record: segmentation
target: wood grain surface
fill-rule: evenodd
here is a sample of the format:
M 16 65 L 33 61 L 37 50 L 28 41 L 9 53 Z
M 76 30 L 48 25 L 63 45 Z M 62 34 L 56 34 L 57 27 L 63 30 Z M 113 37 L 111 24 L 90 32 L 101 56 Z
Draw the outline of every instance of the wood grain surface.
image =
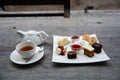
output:
M 67 19 L 66 19 L 62 17 L 4 17 L 6 18 L 2 17 L 0 19 L 0 80 L 120 80 L 120 29 L 120 11 L 111 11 L 107 10 L 109 11 L 91 11 L 85 15 L 83 11 L 72 11 L 71 14 L 71 18 Z M 107 54 L 111 59 L 110 61 L 97 63 L 87 64 L 56 64 L 51 62 L 52 58 L 53 40 L 53 35 L 81 35 L 85 33 L 89 33 L 90 34 L 95 33 L 97 36 L 99 40 L 103 45 L 103 48 Z M 21 40 L 20 36 L 16 34 L 16 31 L 20 29 L 26 31 L 31 29 L 35 30 L 40 31 L 42 30 L 49 34 L 49 39 L 43 44 L 41 45 L 45 46 L 45 54 L 43 58 L 39 61 L 33 64 L 29 65 L 18 65 L 11 62 L 9 58 L 11 53 L 15 48 L 15 47 Z

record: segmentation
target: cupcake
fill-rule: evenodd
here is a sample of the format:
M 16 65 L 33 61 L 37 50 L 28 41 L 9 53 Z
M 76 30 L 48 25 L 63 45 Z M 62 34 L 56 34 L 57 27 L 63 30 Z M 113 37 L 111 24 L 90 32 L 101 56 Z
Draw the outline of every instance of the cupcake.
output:
M 95 49 L 95 53 L 100 53 L 102 49 L 102 44 L 98 43 L 95 43 L 91 46 Z

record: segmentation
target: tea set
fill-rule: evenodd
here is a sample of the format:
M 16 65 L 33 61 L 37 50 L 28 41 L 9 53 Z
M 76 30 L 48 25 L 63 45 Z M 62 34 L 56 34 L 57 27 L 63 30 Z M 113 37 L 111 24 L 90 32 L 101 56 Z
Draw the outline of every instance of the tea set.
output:
M 14 51 L 11 53 L 10 57 L 11 61 L 17 64 L 24 64 L 22 65 L 26 64 L 30 64 L 35 62 L 41 59 L 44 55 L 44 47 L 42 46 L 43 47 L 38 47 L 38 45 L 40 45 L 44 43 L 48 38 L 49 36 L 46 32 L 42 31 L 29 30 L 27 31 L 18 30 L 17 33 L 22 39 L 21 43 L 17 44 Z

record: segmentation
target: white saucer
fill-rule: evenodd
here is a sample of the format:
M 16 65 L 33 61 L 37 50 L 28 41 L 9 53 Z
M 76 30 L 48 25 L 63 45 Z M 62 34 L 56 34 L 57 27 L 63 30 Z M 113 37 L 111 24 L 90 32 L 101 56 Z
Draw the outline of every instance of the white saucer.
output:
M 24 58 L 23 60 L 22 57 L 18 54 L 16 50 L 13 51 L 10 56 L 10 60 L 15 63 L 18 64 L 26 65 L 27 64 L 31 64 L 36 62 L 41 59 L 44 55 L 44 49 L 43 51 L 39 53 L 40 47 L 37 47 L 36 54 L 29 60 L 31 61 L 25 62 Z

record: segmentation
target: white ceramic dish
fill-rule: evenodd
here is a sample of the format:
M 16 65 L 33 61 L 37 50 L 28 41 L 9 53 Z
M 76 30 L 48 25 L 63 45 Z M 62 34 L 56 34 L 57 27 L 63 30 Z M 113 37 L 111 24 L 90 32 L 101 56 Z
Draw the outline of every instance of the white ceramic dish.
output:
M 41 52 L 39 52 L 40 48 L 38 47 L 37 46 L 36 54 L 27 62 L 23 59 L 22 58 L 17 52 L 16 50 L 13 51 L 10 56 L 10 60 L 15 63 L 18 64 L 24 65 L 29 64 L 35 63 L 36 62 L 41 59 L 44 55 L 44 50 Z
M 107 56 L 107 55 L 103 49 L 102 48 L 102 52 L 98 54 L 95 53 L 95 54 L 92 58 L 88 57 L 85 55 L 84 54 L 82 49 L 78 55 L 77 53 L 77 58 L 75 59 L 69 59 L 68 60 L 67 55 L 63 56 L 56 54 L 57 40 L 60 36 L 58 36 L 54 35 L 53 38 L 53 49 L 52 62 L 57 63 L 70 63 L 74 64 L 79 63 L 92 63 L 106 61 L 111 59 Z M 89 36 L 95 36 L 97 38 L 96 34 L 92 34 L 92 35 Z M 71 43 L 67 45 L 68 46 L 72 45 L 71 44 Z M 71 38 L 69 36 L 66 37 Z

